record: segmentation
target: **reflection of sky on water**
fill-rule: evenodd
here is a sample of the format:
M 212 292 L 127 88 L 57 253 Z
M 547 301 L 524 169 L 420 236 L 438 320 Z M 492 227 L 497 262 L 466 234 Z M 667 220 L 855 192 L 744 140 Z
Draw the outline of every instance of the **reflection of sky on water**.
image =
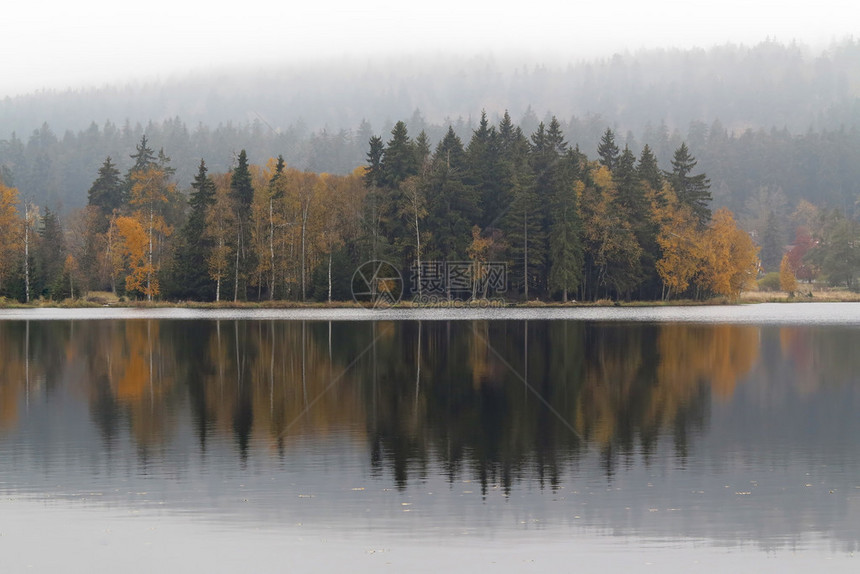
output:
M 851 357 L 840 367 L 824 351 L 855 346 L 858 333 L 844 327 L 781 328 L 774 326 L 758 330 L 758 361 L 728 391 L 707 393 L 703 403 L 683 416 L 703 415 L 699 423 L 662 427 L 652 446 L 612 454 L 611 472 L 607 471 L 607 447 L 590 440 L 585 447 L 571 450 L 562 442 L 553 447 L 558 479 L 538 475 L 540 452 L 527 453 L 517 464 L 508 493 L 492 475 L 483 493 L 472 458 L 466 456 L 453 474 L 436 440 L 423 459 L 408 449 L 396 455 L 406 459 L 408 481 L 396 481 L 391 461 L 398 433 L 411 433 L 407 428 L 393 431 L 377 454 L 370 442 L 374 422 L 370 403 L 364 405 L 368 419 L 352 417 L 299 431 L 278 449 L 268 437 L 252 436 L 244 459 L 231 433 L 210 431 L 202 447 L 199 426 L 184 390 L 160 414 L 167 438 L 142 444 L 129 417 L 115 422 L 116 432 L 108 439 L 94 421 L 93 405 L 81 394 L 83 365 L 69 360 L 57 381 L 35 380 L 25 396 L 18 396 L 17 423 L 0 431 L 0 492 L 6 500 L 0 511 L 0 532 L 16 523 L 38 525 L 57 516 L 101 516 L 112 522 L 128 512 L 169 528 L 237 532 L 258 529 L 293 541 L 285 544 L 294 551 L 303 532 L 316 532 L 313 552 L 328 552 L 321 538 L 354 539 L 353 551 L 379 537 L 417 557 L 426 543 L 496 545 L 497 554 L 512 552 L 505 540 L 528 552 L 542 544 L 582 544 L 583 551 L 605 543 L 621 545 L 615 560 L 624 562 L 625 550 L 666 543 L 677 557 L 700 557 L 703 548 L 724 548 L 749 557 L 762 550 L 820 552 L 844 560 L 860 543 L 860 431 L 858 384 Z M 412 389 L 412 374 L 401 372 L 402 384 Z M 359 377 L 372 372 L 358 365 Z M 657 563 L 669 556 L 657 551 Z M 611 328 L 608 341 L 617 343 Z
M 717 305 L 697 306 L 614 307 L 480 308 L 463 307 L 450 309 L 299 309 L 196 309 L 160 308 L 0 309 L 0 320 L 80 320 L 103 319 L 221 319 L 339 321 L 393 320 L 457 321 L 464 320 L 566 320 L 593 321 L 686 322 L 721 323 L 824 325 L 860 325 L 860 304 L 852 303 L 761 303 L 763 304 L 722 306 Z

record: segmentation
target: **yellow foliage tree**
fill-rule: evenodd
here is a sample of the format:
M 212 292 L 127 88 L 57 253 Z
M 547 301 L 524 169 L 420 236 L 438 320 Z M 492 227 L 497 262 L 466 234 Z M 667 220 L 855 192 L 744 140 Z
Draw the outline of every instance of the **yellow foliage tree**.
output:
M 157 274 L 160 267 L 160 254 L 164 240 L 172 231 L 165 221 L 163 214 L 164 209 L 170 201 L 170 197 L 176 193 L 175 186 L 168 182 L 169 173 L 163 168 L 153 166 L 133 173 L 131 177 L 132 183 L 129 204 L 135 208 L 134 217 L 146 234 L 146 244 L 145 285 L 143 289 L 137 289 L 143 292 L 148 300 L 159 293 Z M 137 278 L 132 282 L 137 284 Z
M 665 184 L 661 201 L 652 195 L 652 211 L 659 226 L 657 241 L 662 253 L 662 258 L 656 262 L 656 269 L 663 283 L 663 298 L 667 299 L 686 290 L 692 279 L 700 268 L 703 255 L 703 248 L 697 220 L 689 206 L 679 204 L 670 186 Z
M 702 286 L 716 294 L 734 299 L 738 299 L 742 290 L 753 286 L 758 269 L 758 248 L 749 235 L 738 227 L 732 214 L 728 209 L 722 208 L 715 212 L 705 235 L 705 264 L 702 270 Z
M 788 254 L 785 254 L 781 260 L 780 269 L 780 289 L 786 292 L 790 297 L 794 297 L 794 293 L 797 289 L 797 282 L 794 269 L 792 268 Z
M 220 300 L 222 279 L 226 277 L 232 249 L 230 239 L 236 235 L 235 231 L 236 221 L 230 193 L 230 181 L 228 176 L 223 174 L 214 178 L 216 189 L 215 203 L 208 208 L 206 214 L 206 235 L 213 240 L 214 245 L 206 258 L 209 275 L 216 283 L 216 302 Z
M 20 249 L 22 234 L 22 222 L 19 216 L 17 205 L 19 200 L 18 189 L 4 185 L 0 180 L 0 290 L 2 290 L 5 280 L 11 272 L 19 259 L 18 254 Z
M 148 248 L 149 244 L 149 238 L 145 229 L 135 217 L 121 216 L 116 219 L 115 223 L 121 242 L 121 250 L 124 256 L 124 262 L 128 270 L 125 282 L 127 292 L 137 291 L 143 293 L 149 300 L 159 292 L 159 287 L 157 277 L 153 277 Z

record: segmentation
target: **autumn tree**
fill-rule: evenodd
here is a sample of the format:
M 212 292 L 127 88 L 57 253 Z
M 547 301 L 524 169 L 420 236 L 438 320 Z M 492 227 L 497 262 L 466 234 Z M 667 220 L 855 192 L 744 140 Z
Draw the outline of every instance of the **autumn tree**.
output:
M 19 199 L 17 188 L 6 186 L 0 179 L 0 294 L 8 291 L 8 281 L 20 260 L 19 254 L 22 236 L 22 225 L 17 206 Z
M 722 207 L 714 214 L 713 219 L 705 234 L 705 264 L 702 270 L 703 287 L 715 294 L 728 297 L 734 300 L 738 299 L 743 289 L 751 287 L 754 283 L 759 264 L 757 247 L 748 233 L 738 227 L 731 212 Z
M 127 292 L 141 292 L 146 299 L 151 301 L 153 296 L 159 293 L 158 279 L 153 268 L 150 247 L 151 243 L 150 236 L 145 228 L 137 218 L 126 216 L 120 216 L 115 221 L 120 241 L 120 246 L 124 264 L 127 270 L 125 285 Z
M 641 270 L 640 266 L 641 250 L 628 220 L 624 218 L 619 204 L 617 188 L 607 167 L 591 165 L 592 183 L 583 187 L 583 220 L 586 249 L 593 272 L 591 277 L 593 297 L 597 297 L 601 288 L 618 297 L 627 297 L 641 279 Z
M 660 248 L 660 257 L 656 262 L 656 270 L 663 284 L 662 295 L 663 301 L 686 291 L 691 281 L 699 270 L 704 256 L 701 233 L 698 228 L 698 222 L 689 206 L 680 204 L 671 188 L 667 184 L 661 197 L 664 201 L 653 198 L 651 208 L 659 227 L 657 242 Z
M 148 301 L 160 293 L 158 275 L 161 265 L 161 256 L 164 246 L 164 241 L 172 230 L 165 219 L 165 209 L 171 200 L 171 196 L 176 194 L 175 186 L 168 181 L 168 174 L 163 167 L 151 166 L 145 169 L 132 172 L 131 179 L 132 184 L 129 200 L 130 206 L 134 209 L 133 216 L 144 231 L 146 238 L 146 264 L 141 267 L 138 261 L 129 254 L 133 279 L 126 278 L 126 286 L 135 285 L 137 290 L 143 293 Z M 131 232 L 131 227 L 126 221 L 118 227 L 125 240 L 130 240 L 125 232 Z M 145 280 L 141 290 L 139 276 L 141 270 L 145 270 Z
M 795 273 L 791 265 L 791 261 L 789 255 L 785 254 L 782 259 L 780 266 L 780 289 L 788 294 L 789 297 L 794 297 L 794 294 L 797 289 L 797 280 L 795 276 Z
M 215 195 L 214 202 L 207 207 L 205 215 L 205 237 L 212 242 L 212 247 L 205 259 L 209 277 L 216 283 L 215 296 L 215 302 L 221 301 L 221 292 L 222 280 L 227 277 L 233 250 L 237 247 L 231 243 L 236 236 L 236 211 L 230 191 L 229 175 L 224 175 L 215 179 Z

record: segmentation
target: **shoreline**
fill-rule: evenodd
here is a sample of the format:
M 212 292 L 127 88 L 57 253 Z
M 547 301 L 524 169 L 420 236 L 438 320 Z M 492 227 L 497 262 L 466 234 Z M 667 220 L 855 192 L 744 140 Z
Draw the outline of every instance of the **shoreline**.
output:
M 502 300 L 455 300 L 433 304 L 420 304 L 409 301 L 401 302 L 386 308 L 397 310 L 463 309 L 467 310 L 484 309 L 547 309 L 673 307 L 738 306 L 768 303 L 819 303 L 860 302 L 860 294 L 847 291 L 822 291 L 806 295 L 790 297 L 773 293 L 755 292 L 743 293 L 739 299 L 716 298 L 705 300 L 691 300 L 651 301 L 647 300 L 615 301 L 610 300 L 558 302 L 554 301 L 506 302 Z M 0 298 L 0 309 L 97 309 L 101 308 L 124 309 L 184 309 L 215 310 L 324 310 L 367 309 L 368 306 L 351 301 L 315 302 L 281 301 L 233 301 L 211 302 L 187 301 L 124 301 L 99 297 L 89 297 L 82 299 L 69 299 L 61 301 L 41 300 L 29 304 Z

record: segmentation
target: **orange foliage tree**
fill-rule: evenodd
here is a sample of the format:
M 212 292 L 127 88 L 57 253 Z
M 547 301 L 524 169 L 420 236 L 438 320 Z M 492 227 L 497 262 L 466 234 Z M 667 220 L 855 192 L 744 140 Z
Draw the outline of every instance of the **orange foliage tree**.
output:
M 716 294 L 735 299 L 739 298 L 742 290 L 751 287 L 754 283 L 758 268 L 758 248 L 748 233 L 739 228 L 731 212 L 727 209 L 721 208 L 714 214 L 705 236 L 705 264 L 702 270 L 703 287 Z

